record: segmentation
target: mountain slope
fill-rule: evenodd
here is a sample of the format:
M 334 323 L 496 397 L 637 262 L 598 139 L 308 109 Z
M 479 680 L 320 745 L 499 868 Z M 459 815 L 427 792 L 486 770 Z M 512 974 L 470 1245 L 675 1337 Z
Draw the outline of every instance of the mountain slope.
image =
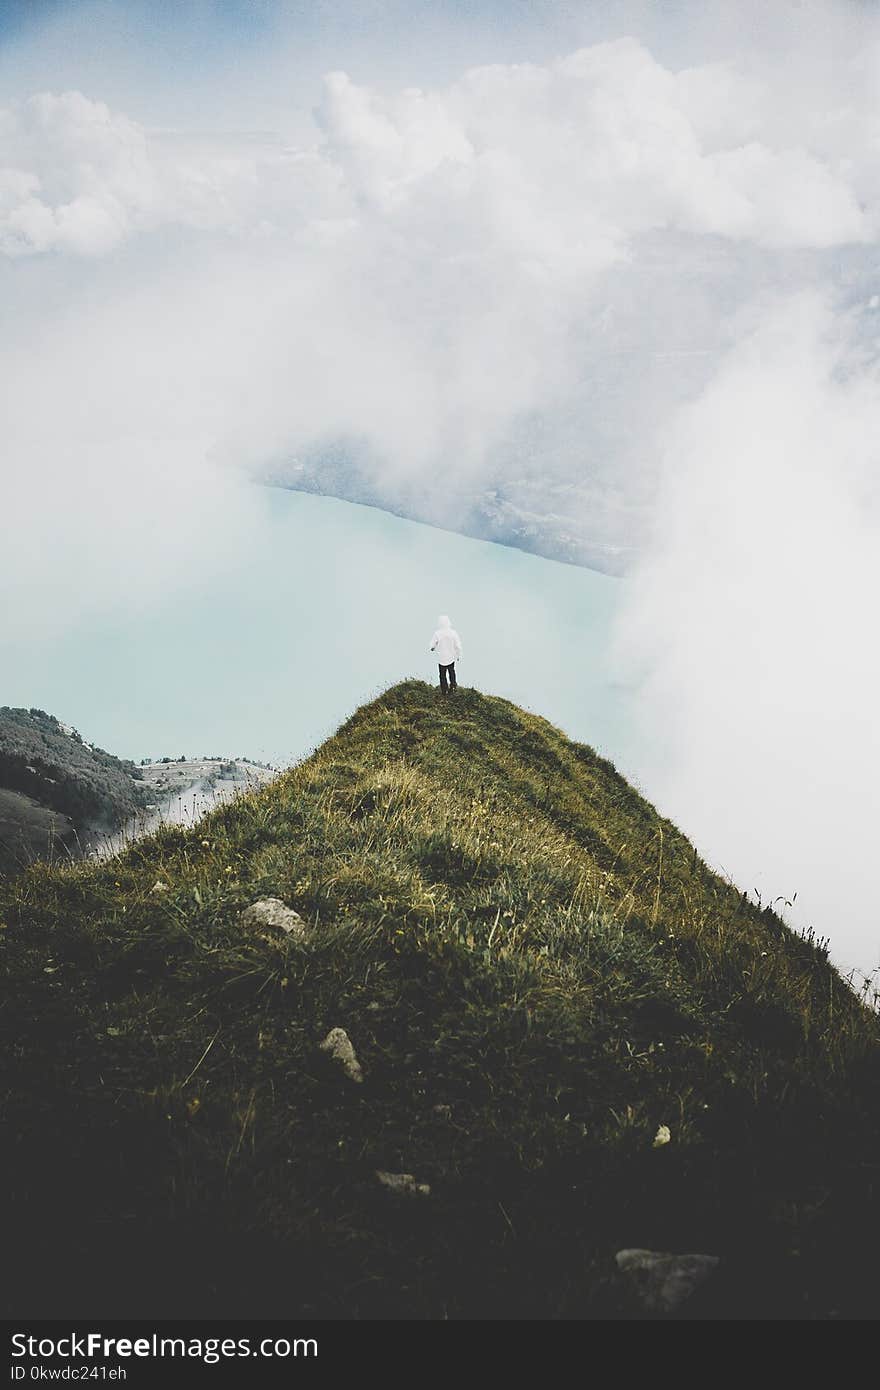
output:
M 357 712 L 315 755 L 262 791 L 218 810 L 193 830 L 168 828 L 107 865 L 36 866 L 0 892 L 5 1074 L 0 1085 L 14 1158 L 2 1198 L 17 1254 L 8 1310 L 25 1315 L 232 1315 L 588 1317 L 639 1313 L 615 1272 L 614 1251 L 630 1246 L 721 1255 L 720 1272 L 688 1308 L 695 1315 L 876 1315 L 874 1283 L 861 1281 L 860 1234 L 877 1210 L 877 1024 L 813 942 L 804 940 L 710 872 L 689 843 L 597 755 L 507 702 L 464 690 L 446 704 L 425 684 L 408 681 Z M 305 939 L 243 926 L 240 911 L 265 895 L 282 898 L 306 919 Z M 365 1073 L 351 1082 L 319 1045 L 334 1026 L 346 1029 Z M 399 1197 L 380 1183 L 376 1170 L 411 1173 L 431 1194 Z
M 4 792 L 0 822 L 0 870 L 9 870 L 54 847 L 72 846 L 76 831 L 99 825 L 106 829 L 115 828 L 142 809 L 146 802 L 145 790 L 140 786 L 141 772 L 135 765 L 84 742 L 78 733 L 42 710 L 0 707 L 0 787 Z

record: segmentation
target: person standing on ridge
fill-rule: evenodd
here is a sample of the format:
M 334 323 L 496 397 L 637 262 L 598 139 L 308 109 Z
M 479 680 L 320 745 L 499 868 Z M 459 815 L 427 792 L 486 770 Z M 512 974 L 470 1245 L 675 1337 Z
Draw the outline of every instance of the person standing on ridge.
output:
M 455 692 L 457 688 L 455 661 L 462 657 L 462 645 L 458 634 L 451 626 L 449 616 L 441 615 L 438 619 L 438 627 L 433 636 L 430 649 L 437 652 L 441 694 L 446 695 L 450 691 Z

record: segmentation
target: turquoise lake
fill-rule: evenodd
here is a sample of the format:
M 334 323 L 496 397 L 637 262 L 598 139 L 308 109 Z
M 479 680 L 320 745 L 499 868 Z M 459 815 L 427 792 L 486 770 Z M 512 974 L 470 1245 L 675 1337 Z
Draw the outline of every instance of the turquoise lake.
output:
M 357 706 L 406 676 L 436 681 L 438 671 L 428 648 L 438 613 L 449 613 L 463 640 L 459 682 L 504 696 L 550 719 L 573 737 L 589 743 L 626 770 L 636 764 L 626 692 L 609 677 L 609 644 L 623 581 L 400 519 L 372 508 L 276 489 L 267 489 L 261 519 L 242 547 L 232 547 L 208 585 L 196 577 L 167 600 L 112 619 L 81 620 L 47 642 L 1 640 L 4 703 L 43 708 L 77 727 L 86 739 L 124 757 L 243 755 L 281 765 L 300 759 L 332 732 Z

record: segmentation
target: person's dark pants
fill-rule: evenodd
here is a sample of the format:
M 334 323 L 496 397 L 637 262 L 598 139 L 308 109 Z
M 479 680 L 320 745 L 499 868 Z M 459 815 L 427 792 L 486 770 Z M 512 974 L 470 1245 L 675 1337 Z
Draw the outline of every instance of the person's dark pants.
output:
M 439 663 L 439 670 L 440 686 L 442 694 L 447 694 L 450 688 L 454 692 L 457 688 L 455 667 L 454 662 L 445 665 Z

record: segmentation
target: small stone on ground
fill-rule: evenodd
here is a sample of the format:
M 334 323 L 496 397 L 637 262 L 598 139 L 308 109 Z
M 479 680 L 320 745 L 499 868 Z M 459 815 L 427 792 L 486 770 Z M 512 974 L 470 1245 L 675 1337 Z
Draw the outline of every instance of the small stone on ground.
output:
M 615 1259 L 619 1270 L 631 1279 L 635 1293 L 647 1310 L 667 1314 L 676 1311 L 712 1274 L 720 1263 L 719 1257 L 701 1254 L 677 1254 L 640 1249 L 626 1249 L 617 1252 Z
M 259 929 L 274 928 L 302 939 L 306 933 L 306 924 L 300 915 L 279 899 L 270 897 L 256 901 L 241 912 L 240 921 L 243 926 Z
M 345 1030 L 339 1027 L 334 1027 L 320 1045 L 321 1050 L 327 1052 L 342 1068 L 351 1080 L 359 1083 L 363 1081 L 363 1073 L 352 1044 Z
M 430 1195 L 430 1185 L 423 1183 L 419 1183 L 411 1173 L 392 1173 L 378 1169 L 376 1175 L 380 1183 L 396 1194 L 409 1196 Z

